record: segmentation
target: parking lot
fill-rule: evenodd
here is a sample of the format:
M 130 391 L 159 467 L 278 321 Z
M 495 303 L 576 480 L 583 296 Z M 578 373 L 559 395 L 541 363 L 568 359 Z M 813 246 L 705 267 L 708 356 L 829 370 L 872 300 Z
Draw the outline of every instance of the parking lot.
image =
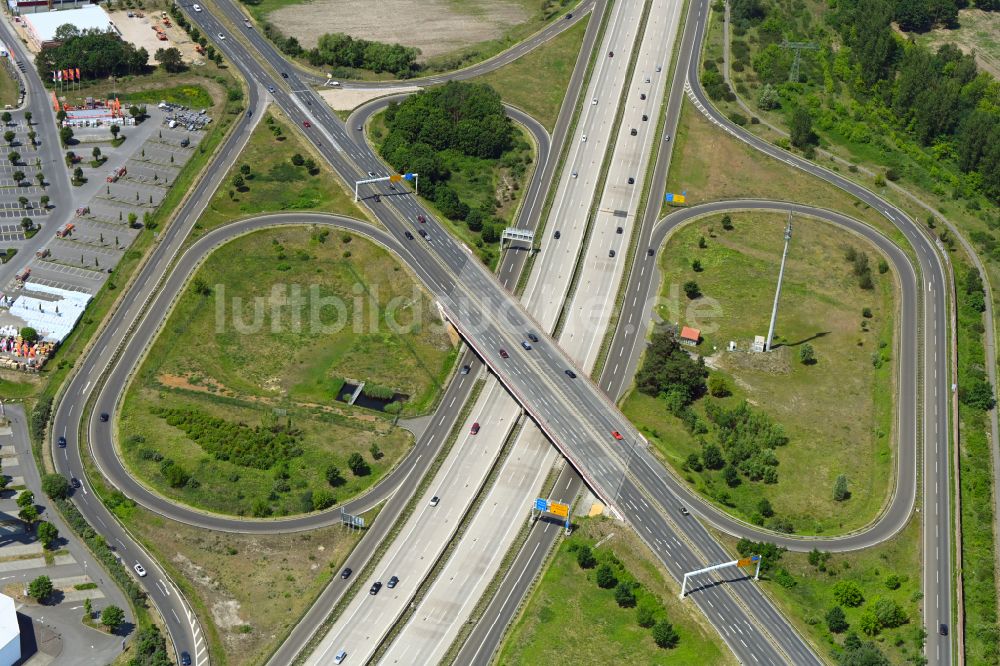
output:
M 52 239 L 26 264 L 31 271 L 27 281 L 92 294 L 98 290 L 142 229 L 144 214 L 153 213 L 162 202 L 181 169 L 191 157 L 205 135 L 204 127 L 210 122 L 205 115 L 178 107 L 147 105 L 148 118 L 140 124 L 123 128 L 122 134 L 128 138 L 118 147 L 111 145 L 111 136 L 107 127 L 76 128 L 74 132 L 77 143 L 70 148 L 83 159 L 76 165 L 83 169 L 85 183 L 74 189 L 76 214 L 66 224 L 46 225 L 38 232 Z M 28 186 L 15 187 L 11 175 L 16 168 L 8 164 L 0 166 L 0 242 L 15 247 L 25 239 L 19 221 L 26 216 L 37 220 L 49 214 L 39 206 L 38 199 L 44 192 L 33 179 Z M 91 163 L 94 146 L 100 148 L 104 162 L 95 167 Z M 13 280 L 4 287 L 5 294 L 18 287 L 17 281 Z M 34 179 L 35 168 L 21 168 L 28 178 Z M 18 199 L 22 196 L 28 198 L 28 209 L 22 208 Z M 23 155 L 28 151 L 14 147 Z

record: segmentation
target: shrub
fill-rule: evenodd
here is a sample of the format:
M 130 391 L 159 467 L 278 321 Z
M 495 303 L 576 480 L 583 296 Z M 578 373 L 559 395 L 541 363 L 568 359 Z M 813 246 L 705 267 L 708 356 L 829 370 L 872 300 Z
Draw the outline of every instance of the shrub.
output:
M 840 606 L 834 606 L 826 613 L 826 620 L 828 629 L 833 633 L 841 633 L 849 628 L 844 611 Z
M 602 564 L 596 571 L 596 581 L 599 587 L 606 589 L 610 589 L 616 586 L 618 582 L 610 565 L 606 564 Z
M 583 569 L 588 569 L 593 568 L 596 564 L 596 560 L 590 547 L 586 545 L 583 545 L 577 550 L 576 557 L 578 565 Z
M 863 593 L 858 585 L 852 581 L 846 580 L 840 580 L 834 586 L 832 592 L 834 597 L 839 604 L 849 607 L 858 607 L 863 603 L 864 599 Z
M 652 635 L 655 642 L 659 647 L 666 649 L 676 647 L 679 641 L 679 637 L 676 631 L 670 623 L 666 620 L 662 620 L 653 626 L 652 631 Z
M 622 580 L 617 585 L 615 589 L 615 599 L 620 608 L 630 608 L 636 606 L 636 598 L 631 584 Z

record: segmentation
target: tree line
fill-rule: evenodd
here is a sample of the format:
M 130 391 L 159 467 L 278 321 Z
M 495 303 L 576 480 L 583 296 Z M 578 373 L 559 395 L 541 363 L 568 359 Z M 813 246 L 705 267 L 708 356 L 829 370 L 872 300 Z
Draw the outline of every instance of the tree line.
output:
M 138 48 L 119 38 L 116 34 L 93 29 L 81 30 L 71 24 L 65 24 L 56 29 L 55 38 L 62 41 L 61 45 L 42 50 L 36 57 L 36 65 L 42 81 L 51 82 L 51 72 L 71 68 L 79 68 L 82 78 L 93 79 L 142 73 L 148 69 L 147 63 L 149 55 L 145 48 Z
M 319 37 L 316 47 L 309 49 L 304 48 L 296 37 L 284 35 L 273 23 L 263 21 L 262 28 L 264 35 L 273 41 L 281 51 L 290 56 L 305 58 L 311 65 L 319 67 L 324 66 L 349 68 L 369 70 L 377 73 L 388 72 L 399 78 L 410 78 L 420 70 L 415 60 L 420 53 L 418 48 L 404 46 L 397 43 L 390 44 L 376 41 L 355 38 L 343 33 L 325 33 Z

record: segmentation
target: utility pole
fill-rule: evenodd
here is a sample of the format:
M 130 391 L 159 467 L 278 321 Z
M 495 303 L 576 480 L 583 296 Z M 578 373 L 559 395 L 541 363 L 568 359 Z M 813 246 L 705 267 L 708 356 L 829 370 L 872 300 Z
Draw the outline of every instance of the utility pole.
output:
M 778 308 L 785 265 L 790 242 L 792 234 L 792 215 L 790 212 L 784 236 L 785 243 L 780 267 L 778 280 L 766 343 L 765 352 L 769 352 L 771 349 Z

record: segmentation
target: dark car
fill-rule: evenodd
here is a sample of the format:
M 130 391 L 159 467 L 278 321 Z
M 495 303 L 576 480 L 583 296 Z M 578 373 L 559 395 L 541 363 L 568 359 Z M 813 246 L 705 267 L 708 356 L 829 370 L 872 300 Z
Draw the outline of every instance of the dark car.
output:
M 311 125 L 310 121 L 306 120 L 304 121 L 303 122 L 303 126 L 306 128 L 310 128 L 311 126 Z
M 631 136 L 636 136 L 637 134 L 637 129 L 635 128 L 631 128 L 630 133 Z
M 576 373 L 572 370 L 571 369 L 567 369 L 563 372 L 570 378 L 575 378 L 577 377 Z
M 689 512 L 687 508 L 681 505 L 680 510 L 682 514 L 682 515 L 687 516 L 689 515 Z
M 70 485 L 74 488 L 79 489 L 82 485 L 78 478 L 74 477 L 70 479 Z
M 418 215 L 417 218 L 418 222 L 423 223 L 427 222 L 426 221 L 426 219 L 424 215 Z
M 191 666 L 192 662 L 191 655 L 185 651 L 180 654 L 180 662 L 181 666 Z
M 558 230 L 556 230 L 553 235 L 554 238 L 556 239 L 560 239 L 561 237 L 561 232 Z
M 391 589 L 395 587 L 398 583 L 399 582 L 399 578 L 395 575 L 391 577 L 387 583 L 387 587 Z
M 405 231 L 404 233 L 405 237 L 409 240 L 413 240 L 414 238 L 413 234 L 409 231 Z
M 573 17 L 573 13 L 571 12 L 566 15 L 566 19 L 570 19 Z
M 634 177 L 629 177 L 627 180 L 628 184 L 634 184 Z
M 65 436 L 60 436 L 58 439 L 58 446 L 64 449 L 67 445 L 67 441 Z
M 246 113 L 246 117 L 248 118 L 252 117 L 253 113 L 253 111 L 252 109 L 248 109 Z
M 423 238 L 427 238 L 428 235 L 426 230 L 424 229 L 419 229 L 418 232 Z
M 618 226 L 616 230 L 616 233 L 619 234 L 623 234 L 623 227 L 619 226 Z
M 641 100 L 645 100 L 647 96 L 646 95 L 645 93 L 641 93 L 640 98 Z
M 463 375 L 467 375 L 471 371 L 471 367 L 468 365 L 463 365 L 461 369 L 461 374 Z
M 942 622 L 939 626 L 939 634 L 942 636 L 948 636 L 948 625 L 943 623 Z
M 470 434 L 472 435 L 477 435 L 480 429 L 480 424 L 476 421 L 471 427 Z M 392 587 L 392 585 L 389 586 Z
M 528 333 L 527 338 L 531 341 L 536 343 L 540 340 L 539 339 L 534 333 Z
M 377 595 L 380 590 L 382 586 L 382 582 L 375 582 L 372 586 L 369 591 L 370 595 Z
M 100 418 L 101 422 L 108 422 L 109 420 L 109 414 L 105 412 L 100 414 Z
M 374 202 L 376 203 L 380 203 L 380 195 L 376 194 L 374 196 Z
M 647 255 L 651 257 L 655 255 L 654 250 L 653 248 L 648 248 L 647 251 Z
M 642 120 L 644 121 L 648 121 L 648 116 L 647 114 L 643 114 L 642 116 Z
M 353 572 L 351 568 L 345 568 L 341 573 L 341 578 L 344 580 L 348 579 L 351 576 Z
M 281 72 L 281 76 L 286 79 L 290 77 L 289 76 L 286 72 Z
M 608 57 L 612 57 L 614 56 L 614 52 L 609 50 Z
M 526 341 L 522 341 L 521 346 L 526 350 L 531 350 L 532 348 L 531 344 L 530 343 Z
M 616 255 L 616 254 L 615 250 L 611 249 L 613 250 L 609 250 L 609 256 L 610 258 L 614 258 Z
M 509 356 L 508 352 L 504 349 L 500 349 L 499 352 L 500 356 L 504 359 L 508 359 L 510 357 Z

